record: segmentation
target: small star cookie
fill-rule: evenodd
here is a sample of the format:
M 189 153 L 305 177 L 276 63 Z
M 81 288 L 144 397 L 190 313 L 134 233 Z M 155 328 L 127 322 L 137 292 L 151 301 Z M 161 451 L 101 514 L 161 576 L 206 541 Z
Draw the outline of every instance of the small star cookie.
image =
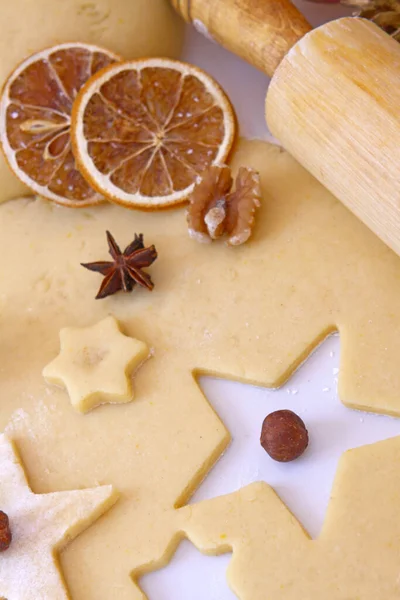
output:
M 24 471 L 13 443 L 4 433 L 0 438 L 0 507 L 8 515 L 12 536 L 11 546 L 1 554 L 0 565 L 0 598 L 23 600 L 34 597 L 38 600 L 65 600 L 69 598 L 55 554 L 86 529 L 115 503 L 118 497 L 112 486 L 101 486 L 91 489 L 40 494 L 34 494 L 28 485 Z
M 68 393 L 72 404 L 78 411 L 85 413 L 97 406 L 106 403 L 123 403 L 130 402 L 133 398 L 132 385 L 129 377 L 150 355 L 149 348 L 145 343 L 125 335 L 120 330 L 117 320 L 113 316 L 109 316 L 93 326 L 85 328 L 65 328 L 60 331 L 60 354 L 44 368 L 43 373 L 45 380 L 49 383 L 65 387 Z

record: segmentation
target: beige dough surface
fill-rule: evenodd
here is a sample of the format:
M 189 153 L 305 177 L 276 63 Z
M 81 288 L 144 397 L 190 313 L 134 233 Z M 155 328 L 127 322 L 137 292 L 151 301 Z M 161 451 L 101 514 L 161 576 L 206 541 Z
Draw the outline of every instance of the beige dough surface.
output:
M 193 376 L 202 371 L 273 387 L 281 385 L 327 334 L 338 328 L 342 345 L 339 387 L 341 399 L 350 406 L 400 415 L 400 307 L 400 260 L 286 153 L 263 142 L 241 142 L 234 158 L 234 168 L 245 164 L 260 171 L 264 197 L 253 238 L 246 245 L 233 249 L 220 242 L 202 246 L 189 238 L 183 210 L 155 213 L 132 212 L 110 205 L 73 211 L 41 201 L 23 200 L 0 205 L 0 426 L 16 443 L 34 493 L 90 488 L 111 483 L 120 493 L 120 499 L 108 513 L 79 536 L 61 555 L 61 566 L 73 600 L 138 600 L 143 597 L 131 578 L 166 563 L 181 537 L 187 510 L 179 511 L 229 442 L 229 434 L 200 391 Z M 65 390 L 45 384 L 41 371 L 59 353 L 59 330 L 64 327 L 90 327 L 112 313 L 119 322 L 122 332 L 154 349 L 153 357 L 140 368 L 134 380 L 135 399 L 129 404 L 101 406 L 84 415 L 74 410 Z M 83 269 L 79 263 L 108 259 L 104 230 L 109 229 L 122 248 L 132 240 L 135 233 L 143 233 L 145 244 L 155 243 L 159 257 L 149 270 L 155 283 L 155 291 L 140 290 L 94 301 L 102 276 Z M 365 462 L 365 477 L 376 478 L 380 473 Z M 397 507 L 400 490 L 391 487 Z M 293 533 L 305 545 L 298 525 Z
M 59 43 L 70 42 L 80 42 L 93 43 L 115 52 L 126 58 L 157 56 L 179 57 L 183 35 L 183 24 L 172 8 L 168 0 L 97 0 L 89 2 L 81 0 L 0 0 L 1 21 L 3 25 L 0 40 L 0 89 L 4 84 L 6 79 L 19 63 L 30 54 Z M 0 203 L 25 193 L 26 189 L 8 168 L 0 151 Z
M 398 600 L 400 590 L 398 557 L 400 550 L 400 525 L 398 517 L 398 500 L 400 492 L 400 476 L 398 466 L 400 458 L 400 436 L 386 441 L 346 452 L 340 461 L 324 526 L 318 540 L 311 540 L 271 488 L 266 483 L 255 483 L 235 493 L 186 508 L 181 511 L 182 530 L 203 553 L 214 554 L 233 550 L 233 558 L 229 566 L 227 576 L 230 586 L 240 600 L 377 600 Z

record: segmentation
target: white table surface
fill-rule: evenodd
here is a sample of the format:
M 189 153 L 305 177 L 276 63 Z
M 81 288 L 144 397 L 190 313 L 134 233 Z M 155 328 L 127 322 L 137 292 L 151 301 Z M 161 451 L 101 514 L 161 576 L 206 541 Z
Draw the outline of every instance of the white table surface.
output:
M 190 502 L 196 502 L 231 492 L 254 481 L 263 480 L 272 485 L 283 500 L 302 523 L 312 537 L 317 537 L 322 525 L 338 460 L 344 450 L 400 434 L 400 420 L 352 411 L 341 404 L 336 391 L 340 360 L 340 338 L 332 335 L 298 371 L 284 387 L 277 391 L 203 377 L 201 385 L 207 398 L 232 434 L 232 444 L 197 491 Z M 184 59 L 200 66 L 216 77 L 230 96 L 238 115 L 241 133 L 247 137 L 269 139 L 264 119 L 264 101 L 268 80 L 264 75 L 198 34 L 194 29 L 188 28 Z M 139 584 L 150 600 L 233 600 L 237 597 L 227 587 L 225 572 L 231 556 L 209 557 L 202 555 L 186 540 L 180 546 L 169 567 L 143 577 Z M 310 446 L 304 457 L 294 463 L 283 465 L 273 462 L 260 447 L 259 438 L 262 421 L 270 411 L 288 407 L 298 413 L 306 423 L 310 434 Z M 297 4 L 314 25 L 350 12 L 338 7 L 318 5 L 298 0 Z

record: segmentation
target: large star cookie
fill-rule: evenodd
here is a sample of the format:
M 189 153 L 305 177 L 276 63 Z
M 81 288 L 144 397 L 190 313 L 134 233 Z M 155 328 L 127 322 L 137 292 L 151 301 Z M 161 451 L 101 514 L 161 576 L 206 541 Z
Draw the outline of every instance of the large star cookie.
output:
M 105 403 L 122 403 L 131 401 L 133 396 L 131 382 L 129 375 L 143 363 L 149 356 L 149 349 L 145 343 L 125 335 L 120 331 L 118 323 L 114 317 L 110 316 L 90 327 L 82 328 L 65 328 L 60 331 L 61 350 L 58 356 L 44 368 L 43 374 L 47 382 L 63 386 L 67 389 L 71 402 L 75 408 L 82 412 L 87 412 L 96 406 Z
M 12 442 L 4 435 L 0 435 L 0 507 L 9 517 L 12 539 L 9 549 L 0 554 L 0 597 L 12 600 L 65 600 L 69 599 L 57 562 L 55 554 L 88 527 L 116 502 L 118 496 L 111 486 L 104 486 L 85 490 L 60 492 L 45 494 L 34 494 L 28 485 L 24 471 Z

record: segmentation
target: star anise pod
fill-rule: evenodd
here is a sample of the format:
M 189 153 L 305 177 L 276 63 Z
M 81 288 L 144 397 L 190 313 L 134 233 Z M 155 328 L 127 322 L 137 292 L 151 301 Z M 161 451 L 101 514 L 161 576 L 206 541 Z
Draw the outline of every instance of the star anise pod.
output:
M 104 277 L 98 293 L 95 299 L 102 299 L 115 293 L 121 290 L 129 292 L 138 284 L 146 288 L 151 291 L 154 286 L 150 276 L 142 269 L 151 265 L 157 259 L 157 253 L 154 245 L 145 249 L 142 234 L 135 234 L 135 238 L 132 243 L 128 245 L 122 253 L 114 238 L 108 230 L 106 233 L 109 247 L 109 253 L 114 261 L 101 261 L 90 263 L 81 263 L 83 267 L 93 271 L 101 273 Z

